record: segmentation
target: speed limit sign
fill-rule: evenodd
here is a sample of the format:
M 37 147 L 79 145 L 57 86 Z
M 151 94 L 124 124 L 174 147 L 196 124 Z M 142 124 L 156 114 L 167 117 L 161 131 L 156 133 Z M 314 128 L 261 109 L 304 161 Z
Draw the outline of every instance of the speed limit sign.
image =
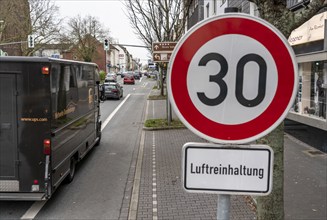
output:
M 263 20 L 249 15 L 228 13 L 224 15 L 211 18 L 199 23 L 186 33 L 178 43 L 173 51 L 168 71 L 168 93 L 173 109 L 182 122 L 192 131 L 203 138 L 216 143 L 246 143 L 257 139 L 267 134 L 279 125 L 286 116 L 294 101 L 297 89 L 297 65 L 293 51 L 284 37 L 276 28 Z

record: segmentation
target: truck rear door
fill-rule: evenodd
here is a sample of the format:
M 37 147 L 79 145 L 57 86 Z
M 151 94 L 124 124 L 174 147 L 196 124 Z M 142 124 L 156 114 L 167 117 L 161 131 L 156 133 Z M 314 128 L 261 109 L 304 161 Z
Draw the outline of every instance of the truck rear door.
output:
M 17 149 L 17 129 L 16 94 L 16 76 L 13 74 L 0 74 L 0 144 L 0 192 L 11 191 L 19 191 L 18 170 L 18 165 L 17 158 L 18 154 Z

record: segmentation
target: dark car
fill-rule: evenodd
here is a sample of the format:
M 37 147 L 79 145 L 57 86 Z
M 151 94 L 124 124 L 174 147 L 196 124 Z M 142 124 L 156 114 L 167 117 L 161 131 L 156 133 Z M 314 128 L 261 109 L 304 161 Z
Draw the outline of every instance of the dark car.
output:
M 105 99 L 112 98 L 121 99 L 119 98 L 123 97 L 123 88 L 119 83 L 111 82 L 105 82 L 103 85 L 104 91 L 104 95 Z
M 117 82 L 117 75 L 113 73 L 109 73 L 109 75 L 108 73 L 105 79 L 105 82 Z
M 135 79 L 140 79 L 142 75 L 140 72 L 134 72 L 133 74 Z
M 120 73 L 121 78 L 125 78 L 123 77 L 129 73 L 126 72 L 121 72 L 121 75 Z
M 125 84 L 135 84 L 135 80 L 134 76 L 130 74 L 126 74 L 124 77 L 123 82 Z

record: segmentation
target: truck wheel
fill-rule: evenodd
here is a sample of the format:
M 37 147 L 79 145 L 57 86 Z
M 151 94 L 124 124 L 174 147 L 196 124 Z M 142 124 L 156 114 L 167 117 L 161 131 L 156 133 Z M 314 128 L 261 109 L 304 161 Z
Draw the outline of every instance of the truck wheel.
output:
M 69 173 L 65 179 L 66 184 L 67 183 L 71 183 L 73 180 L 75 175 L 76 165 L 76 161 L 74 157 L 73 156 L 70 160 L 70 166 Z

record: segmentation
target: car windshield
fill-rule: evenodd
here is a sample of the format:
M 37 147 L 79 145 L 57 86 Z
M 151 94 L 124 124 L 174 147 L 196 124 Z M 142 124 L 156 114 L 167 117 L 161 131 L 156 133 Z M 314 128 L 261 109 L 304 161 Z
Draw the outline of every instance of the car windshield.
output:
M 104 84 L 104 86 L 107 90 L 107 88 L 115 89 L 116 87 L 116 85 L 114 84 Z

